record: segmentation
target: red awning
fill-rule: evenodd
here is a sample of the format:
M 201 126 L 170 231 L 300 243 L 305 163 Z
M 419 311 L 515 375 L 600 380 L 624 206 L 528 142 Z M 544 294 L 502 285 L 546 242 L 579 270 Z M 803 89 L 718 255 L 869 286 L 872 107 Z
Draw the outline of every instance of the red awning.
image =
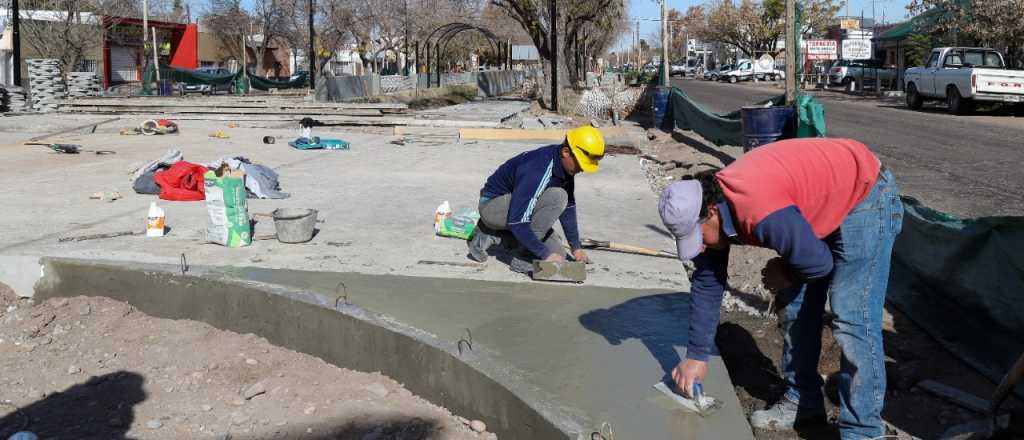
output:
M 195 69 L 199 67 L 198 54 L 198 24 L 188 24 L 175 49 L 170 64 L 171 66 L 188 69 Z

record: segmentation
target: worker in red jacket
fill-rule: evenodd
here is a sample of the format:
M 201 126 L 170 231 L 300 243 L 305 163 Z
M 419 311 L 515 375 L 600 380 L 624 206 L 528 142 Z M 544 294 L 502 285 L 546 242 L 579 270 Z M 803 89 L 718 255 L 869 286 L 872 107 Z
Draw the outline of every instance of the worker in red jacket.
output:
M 833 334 L 844 354 L 838 378 L 840 409 L 838 424 L 842 440 L 864 440 L 883 435 L 881 412 L 885 395 L 886 377 L 881 326 L 893 244 L 902 227 L 903 208 L 894 178 L 866 146 L 853 140 L 818 138 L 787 140 L 761 146 L 717 172 L 706 172 L 667 187 L 658 204 L 663 222 L 676 238 L 680 260 L 693 260 L 695 268 L 691 281 L 689 339 L 686 357 L 671 373 L 679 389 L 692 395 L 692 387 L 704 378 L 719 318 L 731 245 L 750 245 L 774 249 L 781 258 L 770 261 L 763 273 L 765 285 L 777 295 L 784 338 L 781 368 L 787 388 L 779 402 L 750 416 L 753 427 L 768 430 L 792 429 L 794 425 L 825 421 L 823 381 L 818 369 L 825 302 L 831 302 Z

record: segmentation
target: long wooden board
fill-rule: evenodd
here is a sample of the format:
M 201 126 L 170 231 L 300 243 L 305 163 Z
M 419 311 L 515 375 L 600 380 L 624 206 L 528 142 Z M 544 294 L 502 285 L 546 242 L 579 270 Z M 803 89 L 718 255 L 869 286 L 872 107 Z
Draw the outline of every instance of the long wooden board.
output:
M 275 114 L 290 115 L 303 115 L 308 116 L 327 115 L 362 116 L 370 117 L 375 116 L 382 116 L 382 111 L 375 109 L 317 109 L 299 108 L 289 109 L 263 108 L 235 107 L 210 108 L 193 106 L 189 107 L 143 107 L 121 106 L 83 106 L 73 107 L 61 106 L 60 111 L 72 113 L 111 114 L 131 114 L 135 115 L 156 114 L 238 114 L 271 115 Z
M 178 99 L 148 100 L 102 98 L 90 98 L 67 100 L 61 104 L 71 107 L 104 107 L 108 106 L 117 107 L 143 108 L 154 107 L 195 107 L 218 108 L 269 108 L 292 109 L 364 109 L 387 110 L 407 110 L 408 105 L 400 103 L 329 103 L 299 102 L 292 100 L 243 101 Z
M 504 140 L 513 141 L 517 140 L 560 141 L 564 139 L 568 130 L 564 129 L 542 130 L 544 129 L 514 129 L 492 128 L 461 128 L 459 132 L 460 139 L 469 140 Z M 623 127 L 608 127 L 599 129 L 604 137 L 608 137 L 620 135 L 627 132 Z

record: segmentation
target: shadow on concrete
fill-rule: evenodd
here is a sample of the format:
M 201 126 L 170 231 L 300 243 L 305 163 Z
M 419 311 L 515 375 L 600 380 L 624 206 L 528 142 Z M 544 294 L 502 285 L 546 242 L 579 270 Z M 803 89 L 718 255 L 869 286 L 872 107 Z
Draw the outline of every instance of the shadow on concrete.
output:
M 652 231 L 671 239 L 675 239 L 673 235 L 668 231 L 659 226 L 651 224 L 648 224 L 644 226 Z
M 700 152 L 714 157 L 722 162 L 723 166 L 727 166 L 737 159 L 729 154 L 708 146 L 688 136 L 677 130 L 672 132 L 672 138 L 678 142 L 685 144 Z
M 274 429 L 261 428 L 261 432 L 250 434 L 229 434 L 228 438 L 232 440 L 250 440 L 280 438 L 292 439 L 299 438 L 314 440 L 347 440 L 351 439 L 366 440 L 422 440 L 444 437 L 443 427 L 438 420 L 401 416 L 390 414 L 361 414 L 352 416 L 345 420 L 334 420 L 313 425 L 287 426 Z
M 663 381 L 669 379 L 671 372 L 682 360 L 676 350 L 677 346 L 685 347 L 688 341 L 689 324 L 687 317 L 689 313 L 689 298 L 687 293 L 667 293 L 634 298 L 610 308 L 593 310 L 580 316 L 578 321 L 588 330 L 601 335 L 612 345 L 618 345 L 629 339 L 636 339 L 641 342 L 660 365 L 664 373 Z
M 79 439 L 84 438 L 124 439 L 134 420 L 134 406 L 146 400 L 147 396 L 143 388 L 144 377 L 134 372 L 120 371 L 89 378 L 86 382 L 75 385 L 14 411 L 8 406 L 0 407 L 9 414 L 0 419 L 0 438 L 6 438 L 16 432 L 26 430 L 33 432 L 41 438 Z

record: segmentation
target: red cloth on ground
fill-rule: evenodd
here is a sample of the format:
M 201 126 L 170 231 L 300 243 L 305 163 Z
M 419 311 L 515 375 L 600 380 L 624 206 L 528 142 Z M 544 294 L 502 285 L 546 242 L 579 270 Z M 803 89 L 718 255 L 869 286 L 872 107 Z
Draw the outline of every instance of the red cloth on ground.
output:
M 208 169 L 204 166 L 182 161 L 173 164 L 169 169 L 154 174 L 154 182 L 161 187 L 159 199 L 174 201 L 196 201 L 205 200 L 205 187 L 203 175 Z

